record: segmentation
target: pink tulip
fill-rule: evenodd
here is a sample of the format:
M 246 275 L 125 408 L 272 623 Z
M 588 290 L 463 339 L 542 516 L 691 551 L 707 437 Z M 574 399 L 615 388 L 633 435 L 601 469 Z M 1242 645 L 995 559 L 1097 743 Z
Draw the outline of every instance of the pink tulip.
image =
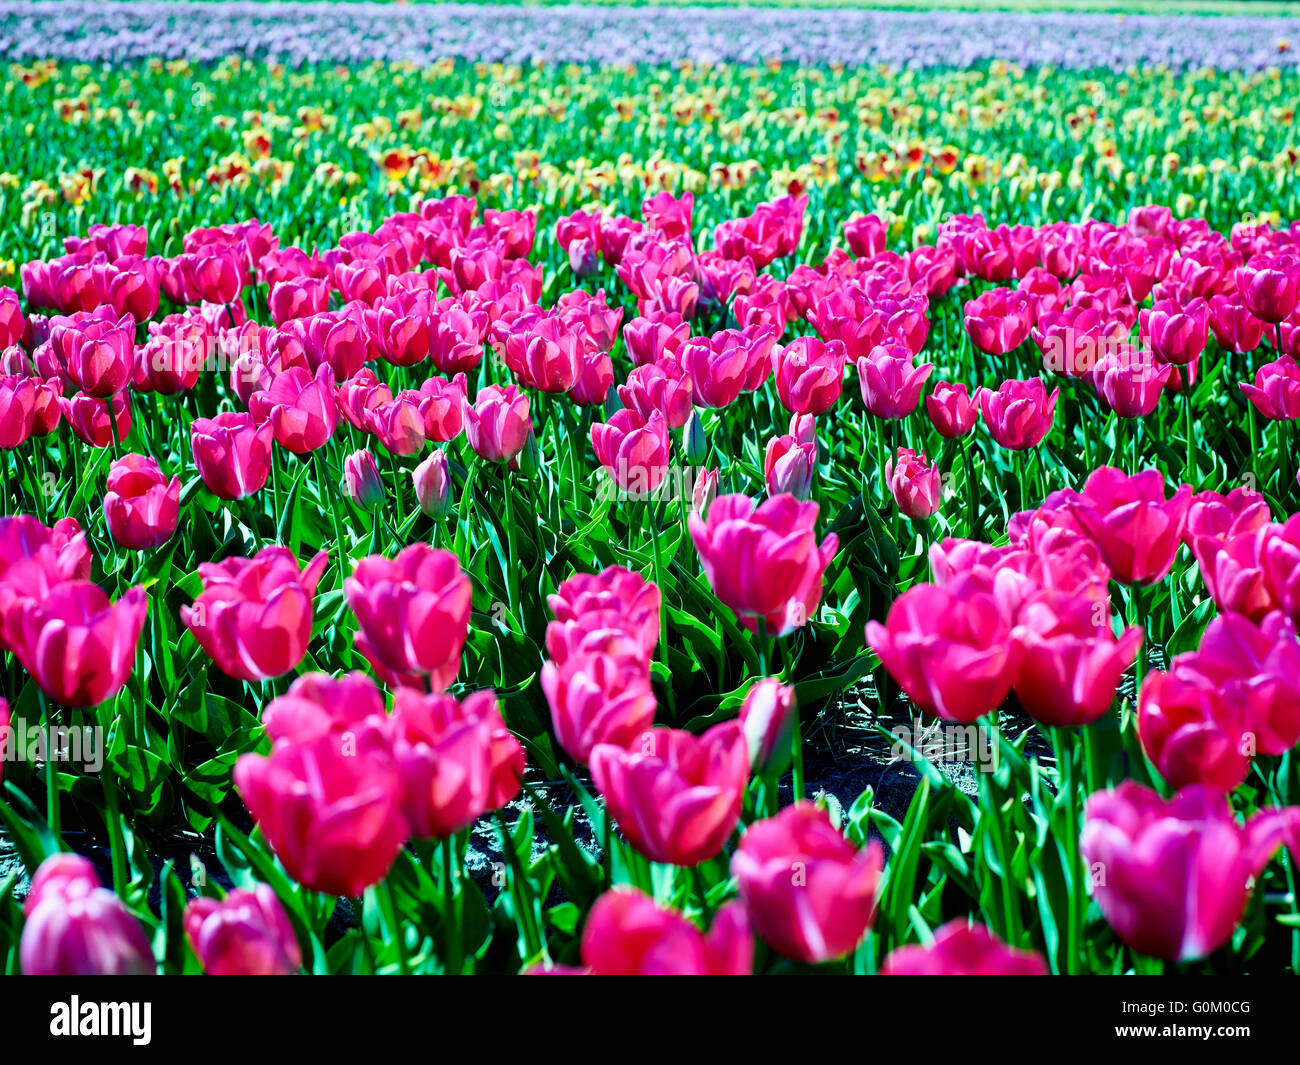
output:
M 624 408 L 613 414 L 607 423 L 592 423 L 590 434 L 593 450 L 598 461 L 619 488 L 635 497 L 651 494 L 662 484 L 668 472 L 670 440 L 668 423 L 657 411 L 648 420 L 634 409 Z
M 75 854 L 59 852 L 45 859 L 34 876 L 23 906 L 25 921 L 21 934 L 20 957 L 22 972 L 27 975 L 82 976 L 148 975 L 155 973 L 155 962 L 148 938 L 140 923 L 116 894 L 102 886 L 90 860 Z
M 1139 699 L 1138 730 L 1144 751 L 1164 779 L 1175 789 L 1197 784 L 1229 793 L 1246 778 L 1252 764 L 1253 742 L 1245 706 L 1240 699 L 1230 697 L 1190 669 L 1176 668 L 1172 673 L 1154 672 L 1144 680 Z
M 981 924 L 969 924 L 965 919 L 958 918 L 947 923 L 935 932 L 933 941 L 928 947 L 909 945 L 896 948 L 888 955 L 880 970 L 880 975 L 925 976 L 1047 976 L 1049 971 L 1043 957 L 1035 951 L 1013 949 Z
M 148 597 L 143 587 L 132 587 L 114 604 L 100 588 L 86 580 L 69 580 L 52 588 L 39 599 L 17 599 L 5 617 L 6 637 L 12 640 L 12 649 L 28 673 L 51 699 L 65 707 L 94 707 L 114 696 L 124 686 L 134 666 L 137 645 L 148 609 Z
M 330 731 L 310 739 L 276 739 L 269 756 L 250 753 L 239 756 L 233 772 L 233 781 L 247 809 L 290 876 L 307 889 L 337 896 L 357 896 L 383 879 L 410 835 L 401 806 L 402 778 L 388 739 L 376 729 L 345 736 Z
M 739 260 L 747 257 L 753 260 L 755 267 L 761 269 L 777 259 L 792 254 L 797 247 L 803 228 L 803 219 L 809 197 L 803 195 L 798 197 L 786 196 L 770 203 L 761 204 L 751 215 L 725 222 L 715 228 L 715 245 L 719 252 L 728 259 Z
M 926 397 L 926 410 L 937 431 L 946 438 L 953 439 L 964 436 L 971 431 L 979 412 L 977 404 L 972 401 L 965 384 L 940 381 L 935 384 L 930 395 Z
M 924 453 L 905 448 L 899 448 L 895 459 L 887 461 L 884 471 L 884 478 L 901 511 L 909 518 L 919 521 L 924 520 L 937 512 L 942 501 L 942 478 L 937 464 L 929 465 Z
M 37 379 L 30 377 L 0 376 L 0 450 L 9 450 L 24 443 L 31 434 L 35 419 L 37 399 Z
M 500 714 L 495 695 L 489 691 L 474 692 L 462 701 L 444 693 L 425 694 L 408 688 L 397 689 L 389 725 L 393 738 L 393 748 L 402 779 L 402 809 L 413 837 L 445 839 L 471 825 L 479 817 L 506 804 L 518 794 L 525 767 L 525 752 L 517 739 L 509 732 Z
M 18 296 L 12 287 L 0 287 L 0 350 L 8 349 L 19 342 L 25 331 L 26 323 Z
M 772 438 L 766 447 L 764 468 L 766 485 L 769 496 L 788 494 L 800 501 L 808 500 L 816 467 L 817 450 L 815 443 L 800 443 L 792 434 Z
M 1239 383 L 1238 387 L 1264 417 L 1273 420 L 1293 420 L 1300 417 L 1300 365 L 1290 356 L 1284 355 L 1260 367 L 1256 372 L 1254 385 Z
M 397 293 L 380 300 L 362 311 L 362 319 L 370 343 L 383 359 L 395 366 L 408 366 L 415 365 L 428 358 L 433 346 L 433 324 L 438 313 L 433 295 L 428 289 Z
M 623 337 L 627 352 L 636 366 L 643 366 L 664 361 L 665 357 L 676 353 L 684 342 L 691 337 L 689 325 L 679 314 L 671 312 L 656 312 L 646 317 L 638 317 L 627 322 L 623 329 Z
M 857 361 L 859 382 L 865 406 L 870 413 L 877 417 L 894 420 L 909 416 L 917 407 L 924 384 L 933 369 L 933 365 L 928 363 L 914 367 L 911 353 L 898 341 L 890 341 L 873 347 L 870 353 Z
M 269 421 L 258 426 L 250 414 L 238 412 L 224 412 L 211 419 L 197 418 L 190 423 L 191 446 L 196 467 L 206 486 L 221 499 L 236 500 L 260 491 L 269 478 L 274 429 Z
M 1288 318 L 1300 303 L 1300 260 L 1294 256 L 1274 255 L 1262 255 L 1253 258 L 1237 270 L 1236 277 L 1239 292 L 1246 306 L 1255 317 L 1266 323 L 1279 323 Z
M 945 586 L 919 584 L 902 593 L 891 605 L 884 625 L 874 621 L 866 625 L 866 643 L 880 658 L 882 665 L 921 710 L 949 720 L 968 724 L 997 709 L 1011 690 L 1018 663 L 1008 623 L 988 583 L 973 575 L 961 575 Z
M 594 748 L 603 743 L 625 748 L 652 726 L 657 706 L 650 679 L 648 658 L 626 635 L 589 632 L 580 645 L 561 660 L 544 662 L 541 673 L 541 686 L 551 710 L 552 725 L 561 748 L 576 762 L 589 763 Z
M 1228 351 L 1242 353 L 1252 351 L 1260 345 L 1265 325 L 1248 310 L 1236 291 L 1228 294 L 1218 294 L 1210 298 L 1210 327 L 1218 343 Z
M 129 381 L 134 360 L 135 321 L 128 316 L 118 316 L 110 307 L 102 307 L 93 312 L 80 312 L 69 317 L 57 317 L 51 320 L 50 343 L 54 354 L 78 388 L 88 395 L 101 399 L 114 395 L 123 389 Z
M 608 890 L 592 905 L 583 932 L 581 953 L 588 972 L 594 975 L 747 975 L 752 972 L 754 943 L 741 908 L 735 902 L 722 907 L 714 916 L 710 931 L 704 935 L 679 911 L 663 908 L 636 888 L 624 886 Z
M 1203 581 L 1219 610 L 1236 612 L 1256 621 L 1280 607 L 1278 598 L 1266 576 L 1263 557 L 1264 549 L 1277 535 L 1278 526 L 1270 524 L 1255 531 L 1222 538 L 1215 536 L 1195 536 L 1189 544 L 1199 564 Z
M 829 533 L 818 546 L 815 531 L 817 504 L 800 502 L 790 495 L 777 495 L 760 504 L 740 494 L 718 497 L 709 510 L 707 519 L 692 514 L 688 520 L 690 533 L 706 575 L 718 598 L 735 612 L 745 626 L 756 632 L 762 620 L 769 635 L 782 636 L 808 623 L 820 604 L 823 575 L 838 546 L 838 537 Z
M 1182 304 L 1173 299 L 1158 300 L 1152 308 L 1142 310 L 1139 317 L 1141 334 L 1158 360 L 1166 363 L 1186 365 L 1198 357 L 1208 341 L 1210 309 L 1205 299 L 1197 298 Z
M 505 337 L 504 360 L 524 386 L 545 392 L 557 394 L 566 392 L 576 386 L 583 371 L 585 352 L 579 334 L 569 329 L 558 316 L 553 314 L 542 316 L 532 323 L 524 321 Z
M 588 351 L 583 357 L 582 371 L 578 381 L 567 393 L 570 400 L 581 406 L 594 407 L 603 405 L 615 383 L 613 364 L 609 355 L 602 350 Z
M 171 538 L 177 527 L 181 486 L 178 475 L 166 480 L 155 459 L 137 454 L 128 454 L 110 465 L 103 507 L 108 529 L 115 542 L 128 550 L 144 551 L 156 548 Z
M 1226 942 L 1242 917 L 1252 885 L 1298 820 L 1296 809 L 1262 810 L 1240 826 L 1225 795 L 1202 787 L 1190 787 L 1169 800 L 1130 779 L 1113 790 L 1095 793 L 1087 800 L 1079 850 L 1093 871 L 1093 894 L 1101 910 L 1121 939 L 1136 952 L 1168 960 L 1187 961 L 1204 958 Z
M 1024 710 L 1038 722 L 1056 727 L 1077 727 L 1096 721 L 1112 706 L 1120 679 L 1135 658 L 1144 639 L 1141 627 L 1128 627 L 1118 639 L 1114 636 L 1108 612 L 1097 613 L 1097 601 L 1045 588 L 1020 605 L 1012 634 L 1017 661 L 1014 689 Z
M 662 191 L 645 200 L 642 205 L 642 214 L 647 224 L 669 239 L 690 238 L 694 194 L 688 190 L 682 193 L 680 199 L 673 196 L 672 192 Z
M 1072 513 L 1082 529 L 1096 543 L 1115 580 L 1127 584 L 1152 584 L 1164 579 L 1170 570 L 1181 541 L 1192 494 L 1191 487 L 1184 485 L 1166 500 L 1163 474 L 1156 470 L 1146 470 L 1130 476 L 1113 467 L 1101 466 L 1090 475 L 1077 502 L 1071 505 Z
M 641 365 L 633 369 L 625 384 L 618 386 L 617 393 L 624 407 L 634 410 L 648 421 L 656 414 L 662 415 L 670 429 L 681 428 L 688 421 L 693 408 L 693 385 L 676 360 L 666 359 L 659 363 Z
M 324 312 L 328 309 L 331 286 L 328 279 L 315 277 L 298 277 L 279 281 L 270 285 L 269 298 L 269 307 L 272 319 L 278 328 L 292 320 L 305 318 Z
M 1224 698 L 1239 700 L 1245 707 L 1250 731 L 1259 754 L 1278 757 L 1300 743 L 1300 693 L 1295 680 L 1300 677 L 1300 645 L 1296 639 L 1296 624 L 1278 611 L 1265 616 L 1258 624 L 1238 614 L 1225 613 L 1213 619 L 1202 635 L 1197 651 L 1174 658 L 1174 672 L 1190 671 L 1209 682 Z
M 993 288 L 965 304 L 964 311 L 966 328 L 976 348 L 988 355 L 1002 355 L 1016 348 L 1028 337 L 1032 323 L 1032 315 L 1028 296 L 1022 292 L 1000 288 Z
M 183 920 L 186 936 L 205 973 L 211 975 L 255 976 L 292 975 L 302 967 L 302 952 L 287 915 L 275 892 L 267 884 L 258 883 L 251 890 L 235 889 L 220 900 L 205 896 L 192 899 L 185 908 Z
M 885 250 L 887 231 L 885 223 L 875 214 L 854 217 L 844 224 L 845 238 L 854 256 L 860 259 L 870 259 Z
M 466 376 L 462 372 L 451 379 L 436 376 L 425 379 L 418 391 L 418 408 L 423 418 L 425 435 L 428 440 L 439 442 L 447 442 L 459 436 L 463 428 L 466 393 Z
M 659 636 L 661 597 L 658 587 L 633 571 L 621 566 L 611 566 L 598 573 L 578 573 L 562 582 L 556 592 L 546 598 L 555 620 L 547 629 L 547 649 L 552 658 L 558 658 L 562 632 L 566 626 L 589 623 L 592 619 L 604 620 L 633 639 L 647 660 L 653 655 Z
M 285 324 L 282 330 L 283 335 L 296 341 L 302 346 L 310 369 L 314 372 L 322 365 L 330 366 L 336 381 L 346 380 L 359 371 L 369 355 L 369 351 L 365 326 L 360 313 L 353 304 L 351 308 L 333 312 L 321 312 L 308 317 L 295 319 Z
M 333 371 L 323 363 L 313 375 L 307 370 L 296 366 L 277 373 L 267 388 L 252 395 L 248 409 L 259 423 L 270 421 L 277 443 L 296 454 L 305 454 L 316 450 L 328 442 L 334 433 L 338 420 Z
M 318 552 L 302 570 L 290 549 L 275 544 L 262 549 L 253 558 L 233 557 L 218 563 L 201 563 L 198 569 L 204 588 L 191 607 L 181 607 L 181 619 L 207 654 L 224 673 L 239 680 L 260 681 L 289 672 L 303 660 L 312 635 L 313 604 L 319 579 L 328 563 L 328 552 Z
M 1052 426 L 1059 389 L 1054 389 L 1049 396 L 1041 379 L 1034 378 L 1027 380 L 1005 379 L 996 391 L 980 388 L 977 395 L 983 417 L 992 437 L 1000 446 L 1015 450 L 1024 450 L 1035 446 L 1043 440 Z
M 717 497 L 719 470 L 715 469 L 706 471 L 697 468 L 694 483 L 692 489 L 692 512 L 702 518 L 707 518 L 708 512 Z
M 213 339 L 206 322 L 199 316 L 192 314 L 170 315 L 160 323 L 150 323 L 150 338 L 146 344 L 135 349 L 131 387 L 138 392 L 155 392 L 165 395 L 176 395 L 194 388 L 208 360 Z
M 490 461 L 512 462 L 524 448 L 532 429 L 528 397 L 513 385 L 505 387 L 490 385 L 479 390 L 473 405 L 467 405 L 464 412 L 465 428 L 469 444 L 476 454 Z
M 454 554 L 418 542 L 403 549 L 393 560 L 376 555 L 363 558 L 343 584 L 347 601 L 361 627 L 355 638 L 357 647 L 386 684 L 422 687 L 425 675 L 434 690 L 444 690 L 459 673 L 461 653 L 467 637 L 472 587 Z
M 33 379 L 35 387 L 35 400 L 32 425 L 30 435 L 34 437 L 47 436 L 57 428 L 63 417 L 61 405 L 62 387 L 58 380 L 43 381 L 38 377 Z M 125 408 L 124 396 L 115 397 L 115 406 Z M 125 417 L 127 433 L 129 433 L 129 413 Z
M 879 882 L 884 863 L 883 849 L 876 840 L 860 852 L 832 823 L 826 811 L 801 799 L 771 818 L 750 824 L 730 862 L 745 909 L 754 930 L 780 954 L 808 965 L 843 957 L 855 948 L 870 927 L 875 915 Z
M 372 678 L 358 670 L 336 677 L 318 671 L 297 676 L 284 694 L 270 701 L 261 712 L 266 735 L 274 744 L 282 741 L 298 744 L 310 743 L 324 736 L 332 735 L 349 741 L 349 749 L 373 743 L 382 751 L 391 747 L 391 736 L 382 693 Z
M 1206 536 L 1222 540 L 1254 532 L 1269 522 L 1271 515 L 1268 502 L 1262 494 L 1248 487 L 1240 487 L 1230 491 L 1226 496 L 1210 490 L 1194 493 L 1189 506 L 1184 539 L 1191 547 L 1198 537 Z
M 365 414 L 366 422 L 365 427 L 376 436 L 390 454 L 397 456 L 406 456 L 418 453 L 426 444 L 425 421 L 421 406 L 422 401 L 419 393 L 406 389 L 391 400 L 368 409 Z
M 568 247 L 568 256 L 570 267 L 576 278 L 583 279 L 589 277 L 599 269 L 599 258 L 598 249 L 593 241 L 583 238 L 572 240 Z
M 610 743 L 597 744 L 590 754 L 591 777 L 607 804 L 607 809 L 630 844 L 654 862 L 693 867 L 717 855 L 738 824 L 749 771 L 748 748 L 739 722 L 729 721 L 711 727 L 698 737 L 688 732 L 665 728 L 649 729 L 624 748 Z
M 784 347 L 775 349 L 773 356 L 773 371 L 778 395 L 783 406 L 792 413 L 818 415 L 832 408 L 839 399 L 848 352 L 840 341 L 823 342 L 813 337 L 800 337 Z
M 746 385 L 750 361 L 750 347 L 739 332 L 734 330 L 716 334 L 712 337 L 692 337 L 681 345 L 675 357 L 692 383 L 694 400 L 697 405 L 712 408 L 723 408 L 734 402 Z
M 32 515 L 22 514 L 0 519 L 0 635 L 3 635 L 3 616 L 7 603 L 15 599 L 37 599 L 51 586 L 74 580 L 89 581 L 93 565 L 85 534 L 74 518 L 61 519 L 50 529 Z
M 1096 362 L 1093 371 L 1093 384 L 1117 416 L 1128 418 L 1145 417 L 1156 408 L 1174 368 L 1172 361 L 1157 362 L 1150 352 L 1122 345 L 1107 350 Z
M 125 440 L 131 432 L 132 422 L 129 392 L 123 390 L 106 401 L 79 392 L 69 398 L 61 395 L 57 397 L 60 412 L 77 438 L 92 447 L 105 448 L 117 441 Z M 113 409 L 113 422 L 109 422 L 108 405 Z

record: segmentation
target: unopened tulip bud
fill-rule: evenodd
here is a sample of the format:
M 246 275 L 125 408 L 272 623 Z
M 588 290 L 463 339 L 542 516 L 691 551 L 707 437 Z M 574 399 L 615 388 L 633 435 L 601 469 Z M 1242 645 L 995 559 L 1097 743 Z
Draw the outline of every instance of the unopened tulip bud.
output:
M 702 465 L 706 461 L 708 450 L 708 443 L 698 411 L 693 411 L 683 429 L 683 443 L 686 462 L 691 465 Z
M 524 476 L 533 476 L 540 470 L 542 459 L 540 448 L 534 432 L 530 430 L 522 451 L 518 456 L 518 469 Z
M 719 469 L 701 471 L 695 476 L 692 491 L 692 504 L 694 512 L 702 518 L 706 518 L 710 507 L 717 496 Z
M 773 678 L 766 678 L 755 683 L 747 694 L 740 712 L 740 718 L 747 743 L 752 767 L 758 770 L 783 773 L 791 754 L 791 740 L 796 706 L 794 689 Z
M 581 279 L 589 276 L 597 270 L 599 264 L 596 250 L 590 239 L 580 238 L 575 240 L 570 244 L 568 249 L 570 266 L 576 277 Z
M 344 464 L 344 485 L 347 496 L 355 504 L 365 509 L 372 509 L 380 504 L 384 497 L 384 488 L 373 454 L 366 448 L 353 453 L 346 458 Z
M 450 479 L 447 460 L 444 451 L 436 450 L 411 473 L 417 499 L 422 510 L 431 518 L 438 518 L 447 514 L 450 509 Z

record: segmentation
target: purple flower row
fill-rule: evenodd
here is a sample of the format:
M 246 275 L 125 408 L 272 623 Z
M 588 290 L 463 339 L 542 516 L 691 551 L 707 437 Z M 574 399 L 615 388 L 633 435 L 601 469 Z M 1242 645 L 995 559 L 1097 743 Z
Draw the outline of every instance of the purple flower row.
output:
M 272 58 L 289 63 L 427 60 L 443 57 L 509 62 L 667 63 L 680 60 L 750 63 L 776 58 L 801 63 L 886 64 L 909 67 L 964 67 L 995 59 L 1081 69 L 1167 64 L 1179 70 L 1207 66 L 1243 70 L 1300 66 L 1300 20 L 1275 18 L 925 12 L 789 8 L 526 7 L 465 4 L 296 3 L 12 0 L 0 3 L 0 56 L 12 60 L 50 58 L 89 62 L 115 62 L 156 56 L 206 61 L 232 54 Z

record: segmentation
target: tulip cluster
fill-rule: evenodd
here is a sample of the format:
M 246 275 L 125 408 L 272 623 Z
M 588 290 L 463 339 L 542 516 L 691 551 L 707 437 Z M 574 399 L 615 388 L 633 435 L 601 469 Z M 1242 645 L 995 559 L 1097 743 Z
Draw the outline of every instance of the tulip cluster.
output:
M 1128 476 L 1108 466 L 1091 474 L 1082 491 L 1054 492 L 1039 508 L 1015 515 L 1007 527 L 1010 542 L 1002 547 L 949 538 L 929 549 L 934 582 L 915 586 L 895 600 L 884 623 L 868 622 L 865 638 L 883 665 L 920 709 L 946 719 L 968 724 L 998 709 L 1012 691 L 1023 710 L 1045 726 L 1076 727 L 1094 722 L 1112 706 L 1120 678 L 1137 657 L 1144 635 L 1136 625 L 1115 636 L 1107 588 L 1110 580 L 1140 586 L 1165 577 L 1182 542 L 1191 495 L 1185 485 L 1166 500 L 1161 475 L 1155 470 Z
M 135 663 L 136 651 L 149 607 L 144 587 L 131 587 L 115 603 L 90 577 L 92 562 L 84 533 L 75 519 L 65 518 L 49 529 L 29 514 L 0 519 L 0 648 L 11 651 L 45 694 L 63 707 L 93 707 L 115 696 L 127 682 Z
M 315 673 L 301 676 L 264 710 L 263 721 L 271 746 L 270 755 L 242 754 L 234 770 L 235 784 L 255 820 L 289 873 L 305 887 L 330 894 L 354 896 L 383 879 L 407 839 L 445 838 L 467 827 L 478 817 L 505 804 L 517 794 L 525 765 L 524 749 L 506 728 L 492 691 L 477 692 L 461 700 L 447 694 L 398 687 L 389 713 L 381 691 L 362 673 L 337 678 Z

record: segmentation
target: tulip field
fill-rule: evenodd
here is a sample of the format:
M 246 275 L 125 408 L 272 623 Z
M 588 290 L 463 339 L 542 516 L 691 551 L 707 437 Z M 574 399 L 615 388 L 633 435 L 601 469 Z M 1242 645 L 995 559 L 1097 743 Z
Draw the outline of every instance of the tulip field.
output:
M 14 974 L 1298 974 L 1300 952 L 1300 18 L 1294 11 L 1195 16 L 828 9 L 124 2 L 0 4 L 0 497 L 0 960 Z

